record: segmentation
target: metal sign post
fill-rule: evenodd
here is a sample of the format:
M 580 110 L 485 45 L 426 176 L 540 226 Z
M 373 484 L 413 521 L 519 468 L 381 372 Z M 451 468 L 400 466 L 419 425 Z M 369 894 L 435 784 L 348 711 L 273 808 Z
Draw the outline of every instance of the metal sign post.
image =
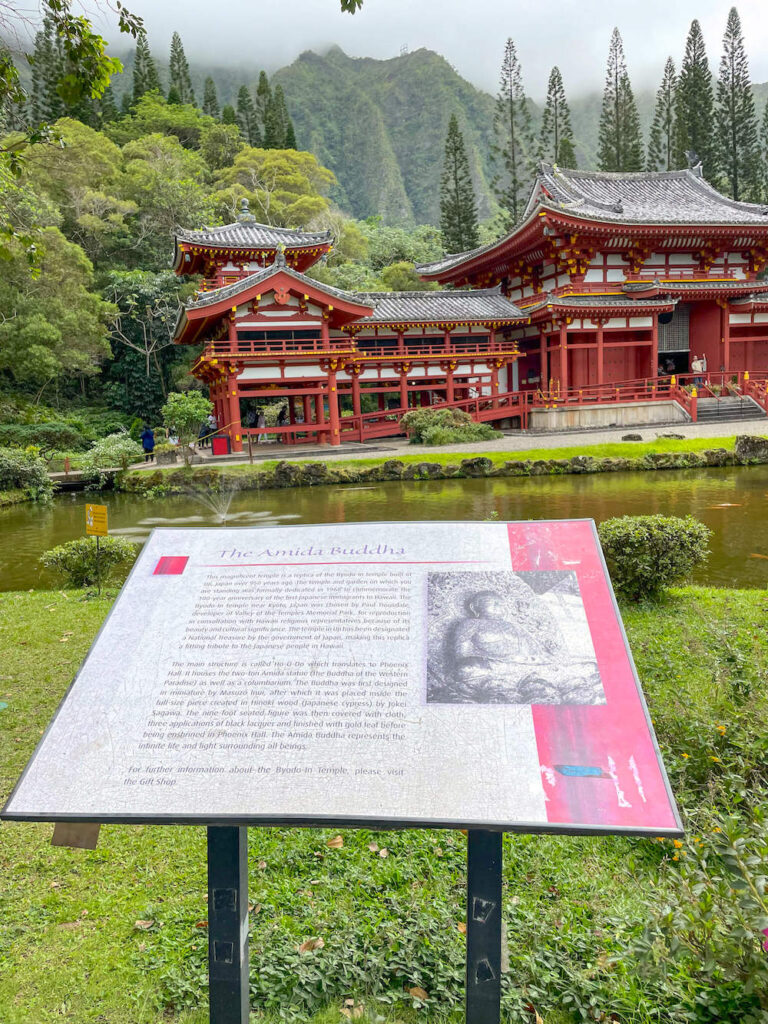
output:
M 210 1024 L 248 1024 L 249 1015 L 248 891 L 247 827 L 211 827 L 207 830 L 208 882 L 209 982 Z
M 469 830 L 468 835 L 466 989 L 466 1024 L 498 1024 L 500 1019 L 502 908 L 502 833 L 482 830 Z

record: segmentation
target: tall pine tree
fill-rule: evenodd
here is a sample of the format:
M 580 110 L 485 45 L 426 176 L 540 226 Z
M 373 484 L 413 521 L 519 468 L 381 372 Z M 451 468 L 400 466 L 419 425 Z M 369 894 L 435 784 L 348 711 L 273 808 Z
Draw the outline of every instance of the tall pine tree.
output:
M 237 95 L 237 122 L 243 137 L 250 146 L 260 146 L 262 141 L 255 107 L 249 91 L 246 85 L 241 85 Z
M 455 253 L 476 247 L 478 243 L 478 231 L 475 193 L 464 141 L 456 114 L 451 114 L 446 140 L 440 195 L 441 227 L 444 245 L 449 252 Z
M 720 64 L 717 92 L 716 121 L 716 133 L 717 161 L 727 189 L 734 199 L 758 199 L 761 193 L 762 179 L 760 160 L 758 125 L 739 14 L 734 6 L 729 12 L 723 44 L 724 48 Z
M 273 101 L 276 119 L 279 126 L 279 148 L 288 149 L 296 149 L 296 140 L 294 127 L 288 111 L 282 86 L 278 84 L 274 90 Z
M 182 42 L 178 32 L 173 32 L 170 52 L 169 69 L 170 86 L 168 99 L 170 103 L 172 95 L 175 103 L 195 105 L 196 101 L 191 82 L 189 67 L 184 51 Z
M 662 81 L 656 96 L 654 116 L 650 133 L 646 168 L 650 171 L 669 171 L 676 168 L 676 99 L 677 77 L 673 59 L 668 56 L 664 69 Z
M 555 65 L 549 76 L 546 104 L 542 118 L 540 134 L 540 157 L 548 162 L 557 164 L 566 168 L 576 168 L 576 162 L 570 113 L 566 97 L 561 72 Z
M 237 125 L 238 124 L 236 112 L 234 107 L 228 104 L 222 108 L 221 116 L 221 120 L 223 124 Z
M 763 179 L 763 197 L 764 201 L 768 202 L 768 102 L 767 100 L 764 110 L 761 129 L 761 147 L 762 165 L 764 170 Z
M 505 47 L 494 119 L 495 141 L 491 149 L 491 155 L 496 167 L 492 188 L 501 208 L 504 227 L 508 230 L 512 228 L 522 213 L 533 174 L 534 145 L 529 104 L 524 91 L 521 68 L 513 39 L 508 39 Z
M 272 101 L 272 92 L 266 72 L 262 70 L 259 75 L 258 85 L 256 91 L 256 106 L 257 112 L 261 125 L 264 126 L 266 119 L 267 111 Z
M 203 113 L 216 119 L 220 119 L 221 114 L 214 80 L 209 76 L 205 78 L 203 98 L 203 105 L 202 107 Z
M 675 162 L 678 169 L 688 166 L 693 154 L 702 162 L 705 175 L 712 180 L 718 176 L 713 142 L 714 130 L 714 107 L 712 78 L 700 24 L 695 19 L 691 24 L 676 92 L 676 147 Z
M 134 104 L 149 91 L 161 91 L 160 82 L 156 66 L 150 51 L 146 32 L 142 31 L 137 38 L 133 72 L 133 90 L 132 97 Z
M 599 126 L 599 142 L 598 161 L 600 169 L 605 171 L 630 172 L 641 170 L 643 161 L 642 151 L 643 147 L 639 116 L 628 74 L 622 40 L 618 29 L 614 28 L 610 43 L 602 108 Z
M 34 121 L 40 123 L 51 123 L 65 114 L 65 105 L 58 92 L 58 83 L 63 74 L 63 57 L 52 19 L 47 15 L 43 21 L 42 27 L 35 36 L 34 52 L 32 58 L 32 81 L 30 101 L 31 114 Z

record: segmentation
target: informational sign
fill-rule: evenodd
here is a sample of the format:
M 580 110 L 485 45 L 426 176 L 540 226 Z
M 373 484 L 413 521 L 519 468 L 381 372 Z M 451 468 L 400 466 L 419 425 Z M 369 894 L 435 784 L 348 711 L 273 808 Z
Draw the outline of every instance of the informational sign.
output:
M 108 513 L 107 506 L 98 504 L 87 503 L 85 507 L 86 529 L 86 534 L 90 536 L 108 536 Z
M 508 523 L 379 523 L 245 529 L 158 529 L 152 533 L 89 655 L 3 811 L 8 819 L 192 823 L 460 827 L 531 831 L 680 833 L 679 822 L 591 520 Z

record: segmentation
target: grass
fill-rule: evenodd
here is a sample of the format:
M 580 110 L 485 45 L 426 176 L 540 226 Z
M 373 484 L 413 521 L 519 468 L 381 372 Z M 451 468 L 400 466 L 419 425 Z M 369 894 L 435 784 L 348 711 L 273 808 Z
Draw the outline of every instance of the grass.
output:
M 0 1020 L 5 1024 L 169 1024 L 201 1024 L 208 1019 L 205 998 L 206 911 L 205 840 L 203 828 L 104 826 L 96 852 L 51 848 L 51 825 L 3 824 L 0 846 Z M 367 1007 L 361 1021 L 398 1022 L 458 1014 L 465 940 L 462 935 L 465 840 L 458 832 L 344 832 L 340 850 L 326 844 L 335 833 L 321 830 L 253 829 L 249 830 L 252 949 L 252 998 L 261 1022 L 292 1014 L 315 1024 L 342 1024 L 339 1008 L 345 996 L 358 998 Z M 647 915 L 647 899 L 666 900 L 678 876 L 665 847 L 649 839 L 505 837 L 505 917 L 514 987 L 505 996 L 505 1020 L 532 1021 L 531 1004 L 546 1024 L 574 1024 L 580 1014 L 565 1001 L 574 995 L 578 1005 L 640 1024 L 672 1020 L 653 986 L 642 978 L 629 950 Z M 625 609 L 625 622 L 674 786 L 694 831 L 705 827 L 725 771 L 746 773 L 743 746 L 752 735 L 765 739 L 768 596 L 762 591 L 687 589 L 673 592 L 663 605 Z M 110 606 L 110 597 L 87 599 L 78 592 L 0 593 L 0 702 L 0 796 L 4 799 L 25 764 Z M 415 985 L 428 991 L 424 1009 L 403 991 Z M 300 955 L 298 944 L 320 936 L 324 948 Z M 386 1001 L 378 1002 L 369 994 L 374 985 Z M 136 927 L 136 921 L 153 921 L 147 931 Z
M 393 459 L 406 464 L 428 462 L 444 465 L 459 464 L 462 460 L 481 457 L 489 459 L 495 466 L 510 461 L 530 461 L 542 459 L 563 459 L 577 456 L 639 458 L 648 454 L 661 453 L 698 452 L 718 448 L 733 450 L 735 443 L 736 435 L 713 438 L 688 438 L 681 440 L 658 440 L 646 442 L 623 442 L 513 451 L 507 450 L 431 452 L 429 448 L 420 446 L 418 453 L 411 453 L 406 449 L 399 453 L 375 457 L 354 459 L 335 457 L 327 459 L 328 465 L 339 469 L 361 469 L 381 465 Z M 253 463 L 218 465 L 219 470 L 228 474 L 249 474 L 273 471 L 281 459 L 271 459 Z M 289 461 L 318 462 L 323 460 L 291 456 Z M 172 472 L 179 467 L 159 467 L 160 472 Z M 207 471 L 218 468 L 214 465 L 202 467 Z

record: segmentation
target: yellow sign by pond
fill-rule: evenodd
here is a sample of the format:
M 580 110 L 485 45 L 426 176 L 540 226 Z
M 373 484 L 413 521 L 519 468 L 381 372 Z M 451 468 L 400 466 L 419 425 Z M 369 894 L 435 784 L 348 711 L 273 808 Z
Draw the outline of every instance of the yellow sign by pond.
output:
M 108 536 L 108 521 L 107 506 L 103 505 L 89 503 L 85 505 L 86 525 L 86 534 L 90 536 Z

